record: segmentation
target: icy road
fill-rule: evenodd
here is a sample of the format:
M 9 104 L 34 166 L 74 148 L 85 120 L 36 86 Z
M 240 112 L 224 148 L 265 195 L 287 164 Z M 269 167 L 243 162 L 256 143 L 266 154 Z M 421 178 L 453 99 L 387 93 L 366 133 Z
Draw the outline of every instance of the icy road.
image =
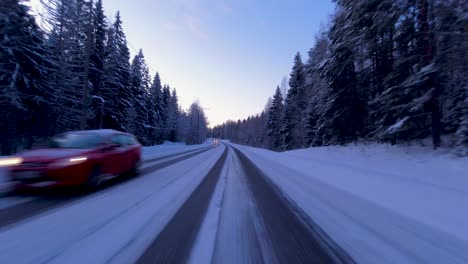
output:
M 183 145 L 165 146 L 145 149 L 141 177 L 108 183 L 100 190 L 92 194 L 76 193 L 41 193 L 0 197 L 0 263 L 239 263 L 468 263 L 468 244 L 464 233 L 457 235 L 432 225 L 430 221 L 423 223 L 354 194 L 350 191 L 304 175 L 302 170 L 308 170 L 307 166 L 294 167 L 285 156 L 280 161 L 272 154 L 266 154 L 260 151 L 225 143 L 217 145 L 208 144 L 188 147 Z M 449 202 L 463 204 L 468 193 L 461 186 Z M 467 223 L 464 213 L 451 224 Z M 315 164 L 315 168 L 323 170 L 324 165 Z M 339 166 L 324 163 L 336 170 Z M 314 166 L 308 161 L 303 164 Z

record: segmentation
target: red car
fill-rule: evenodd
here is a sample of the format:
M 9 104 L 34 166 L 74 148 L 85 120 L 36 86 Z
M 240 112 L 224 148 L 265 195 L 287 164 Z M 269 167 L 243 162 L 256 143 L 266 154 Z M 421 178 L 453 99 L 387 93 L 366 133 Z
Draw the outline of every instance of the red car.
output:
M 102 129 L 104 130 L 93 130 L 69 132 L 53 137 L 45 143 L 39 144 L 29 151 L 23 152 L 12 158 L 3 159 L 3 163 L 10 166 L 11 180 L 16 183 L 17 188 L 53 187 L 72 186 L 80 185 L 81 186 L 96 187 L 102 182 L 128 172 L 137 174 L 141 159 L 141 145 L 133 135 L 113 130 Z

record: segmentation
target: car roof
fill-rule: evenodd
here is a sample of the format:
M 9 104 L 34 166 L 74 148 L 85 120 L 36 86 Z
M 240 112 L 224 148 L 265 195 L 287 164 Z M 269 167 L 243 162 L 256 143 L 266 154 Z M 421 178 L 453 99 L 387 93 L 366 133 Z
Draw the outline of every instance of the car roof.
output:
M 105 136 L 107 136 L 115 134 L 129 134 L 127 133 L 111 129 L 99 129 L 95 130 L 89 130 L 71 131 L 66 133 L 86 134 L 95 134 Z

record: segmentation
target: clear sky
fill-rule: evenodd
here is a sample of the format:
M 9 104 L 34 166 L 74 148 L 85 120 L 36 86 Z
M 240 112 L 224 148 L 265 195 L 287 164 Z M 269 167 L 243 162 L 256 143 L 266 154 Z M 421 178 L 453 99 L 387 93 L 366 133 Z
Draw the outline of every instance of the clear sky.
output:
M 313 46 L 316 33 L 327 23 L 335 5 L 329 0 L 103 0 L 106 13 L 112 20 L 117 11 L 120 10 L 127 39 L 132 49 L 142 48 L 152 73 L 158 70 L 163 81 L 176 88 L 183 108 L 187 109 L 193 100 L 198 99 L 205 108 L 211 126 L 219 124 L 229 119 L 234 120 L 261 112 L 268 98 L 284 76 L 288 76 L 292 65 L 294 54 L 299 50 L 307 60 L 306 52 Z M 30 0 L 33 7 L 41 0 Z

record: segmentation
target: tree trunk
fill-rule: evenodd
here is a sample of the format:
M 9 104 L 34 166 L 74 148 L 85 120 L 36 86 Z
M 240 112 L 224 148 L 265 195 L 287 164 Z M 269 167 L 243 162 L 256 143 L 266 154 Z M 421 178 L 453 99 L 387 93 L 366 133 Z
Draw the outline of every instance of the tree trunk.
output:
M 80 127 L 81 130 L 85 130 L 87 127 L 87 120 L 86 115 L 88 108 L 89 86 L 90 61 L 91 54 L 92 50 L 92 25 L 91 20 L 89 26 L 88 24 L 87 34 L 87 38 L 85 50 L 84 74 L 83 88 L 82 107 Z

